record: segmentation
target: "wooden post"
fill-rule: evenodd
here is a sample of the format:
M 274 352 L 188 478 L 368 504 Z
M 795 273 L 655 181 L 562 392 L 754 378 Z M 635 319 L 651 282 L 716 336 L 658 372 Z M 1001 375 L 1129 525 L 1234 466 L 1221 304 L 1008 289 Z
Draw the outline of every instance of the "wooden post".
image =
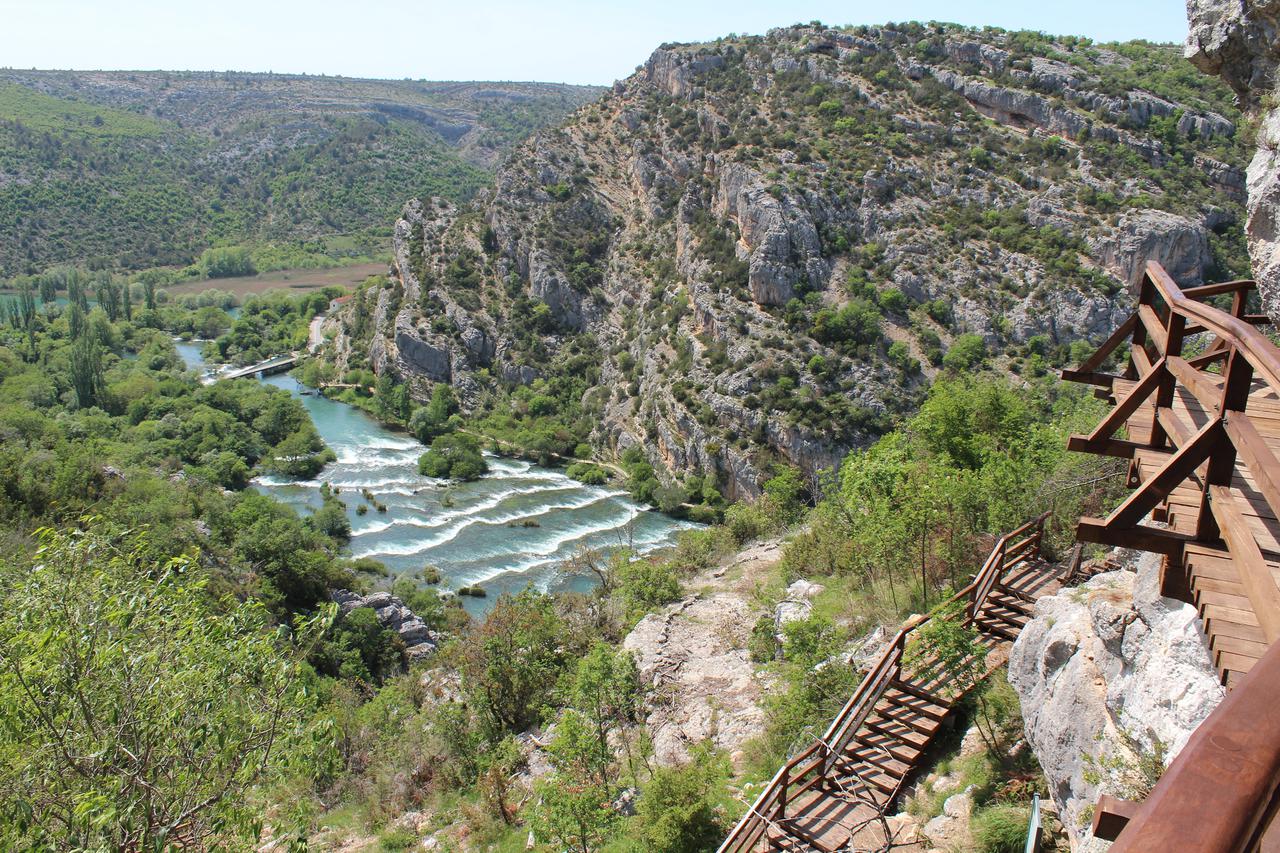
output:
M 780 821 L 785 818 L 790 769 L 785 764 L 782 770 L 778 792 L 778 800 L 773 819 L 775 822 Z
M 1236 452 L 1233 442 L 1224 438 L 1211 454 L 1203 487 L 1197 525 L 1197 539 L 1205 543 L 1219 538 L 1220 534 L 1210 506 L 1212 486 L 1230 486 L 1236 463 Z M 1246 411 L 1253 374 L 1252 366 L 1238 349 L 1232 347 L 1225 368 L 1221 402 L 1217 405 L 1220 413 Z
M 1166 369 L 1157 390 L 1150 442 L 1152 447 L 1162 447 L 1169 443 L 1158 414 L 1161 409 L 1172 407 L 1176 384 L 1176 377 Z M 1185 318 L 1169 307 L 1166 323 L 1166 337 L 1164 357 L 1177 357 L 1181 355 L 1185 322 Z

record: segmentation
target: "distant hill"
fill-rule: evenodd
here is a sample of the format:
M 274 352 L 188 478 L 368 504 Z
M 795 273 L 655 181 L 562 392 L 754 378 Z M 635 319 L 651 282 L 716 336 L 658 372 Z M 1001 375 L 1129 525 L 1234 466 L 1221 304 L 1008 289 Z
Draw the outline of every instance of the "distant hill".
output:
M 224 72 L 89 72 L 0 70 L 0 261 L 0 277 L 66 262 L 125 268 L 184 263 L 210 244 L 308 240 L 387 229 L 407 196 L 440 195 L 460 202 L 491 181 L 491 170 L 514 145 L 539 128 L 558 123 L 571 111 L 601 94 L 599 88 L 540 83 L 420 82 Z

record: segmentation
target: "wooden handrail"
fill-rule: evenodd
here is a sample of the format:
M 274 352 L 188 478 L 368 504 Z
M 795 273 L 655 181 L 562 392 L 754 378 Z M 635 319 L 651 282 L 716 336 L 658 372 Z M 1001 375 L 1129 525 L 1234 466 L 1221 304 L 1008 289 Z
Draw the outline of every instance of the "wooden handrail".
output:
M 1252 325 L 1229 313 L 1187 297 L 1158 262 L 1148 261 L 1146 267 L 1147 276 L 1171 309 L 1186 318 L 1194 320 L 1208 331 L 1212 332 L 1247 359 L 1256 372 L 1274 389 L 1280 392 L 1280 349 Z
M 856 733 L 889 687 L 902 673 L 902 664 L 909 636 L 957 601 L 968 599 L 964 622 L 973 623 L 992 590 L 1012 565 L 1021 561 L 1027 553 L 1038 553 L 1048 512 L 999 537 L 981 568 L 971 581 L 929 613 L 909 619 L 886 645 L 877 660 L 823 734 L 816 742 L 784 763 L 757 797 L 718 849 L 718 853 L 739 853 L 753 848 L 765 831 L 767 823 L 778 825 L 785 819 L 790 789 L 802 793 L 828 777 L 848 742 Z M 1017 550 L 1012 559 L 1008 558 L 1011 540 Z

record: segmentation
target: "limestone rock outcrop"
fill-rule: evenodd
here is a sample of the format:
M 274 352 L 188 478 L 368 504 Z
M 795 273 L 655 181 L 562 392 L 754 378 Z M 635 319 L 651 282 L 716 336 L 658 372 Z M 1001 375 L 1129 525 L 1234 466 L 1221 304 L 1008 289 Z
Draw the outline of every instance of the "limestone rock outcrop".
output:
M 1077 339 L 1104 337 L 1131 308 L 1127 285 L 1147 257 L 1157 257 L 1187 284 L 1237 266 L 1244 161 L 1228 92 L 1214 85 L 1193 99 L 1153 74 L 1136 85 L 1136 71 L 1182 61 L 1155 46 L 1124 50 L 943 25 L 904 24 L 855 28 L 797 26 L 709 43 L 664 45 L 640 69 L 561 125 L 528 139 L 499 169 L 493 187 L 464 206 L 428 199 L 409 203 L 394 231 L 392 275 L 344 305 L 335 351 L 371 361 L 376 372 L 396 374 L 423 400 L 434 382 L 450 382 L 467 414 L 539 383 L 575 397 L 556 401 L 578 418 L 580 437 L 605 456 L 639 448 L 666 486 L 696 477 L 730 499 L 757 496 L 778 462 L 815 476 L 874 439 L 894 417 L 915 408 L 942 353 L 961 335 L 981 335 L 997 366 L 1020 372 L 1029 342 L 1059 353 Z
M 1261 290 L 1264 310 L 1275 320 L 1280 320 L 1280 109 L 1275 98 L 1280 89 L 1275 73 L 1280 63 L 1280 3 L 1275 0 L 1187 0 L 1189 28 L 1186 56 L 1205 72 L 1218 75 L 1237 93 L 1242 105 L 1257 123 L 1256 151 L 1246 170 L 1248 200 L 1246 233 L 1253 272 Z
M 642 681 L 651 688 L 647 722 L 656 760 L 664 766 L 689 760 L 689 749 L 708 738 L 718 748 L 725 749 L 737 766 L 744 762 L 743 745 L 764 729 L 763 690 L 747 650 L 747 639 L 755 620 L 750 602 L 732 592 L 718 592 L 705 597 L 690 597 L 644 617 L 623 641 L 623 649 L 634 653 Z
M 1113 233 L 1099 237 L 1091 245 L 1103 266 L 1131 287 L 1136 287 L 1141 280 L 1147 260 L 1160 262 L 1176 281 L 1190 285 L 1202 283 L 1205 271 L 1213 261 L 1209 250 L 1208 231 L 1204 226 L 1187 218 L 1155 210 L 1141 210 L 1127 213 L 1121 217 Z
M 404 643 L 406 656 L 410 661 L 429 655 L 437 649 L 442 639 L 438 633 L 432 630 L 398 597 L 384 591 L 362 596 L 349 590 L 340 589 L 331 591 L 331 599 L 338 603 L 340 614 L 345 615 L 361 607 L 372 609 L 380 622 L 384 627 L 397 633 Z
M 1197 611 L 1192 605 L 1159 596 L 1159 556 L 1147 553 L 1137 560 L 1135 569 L 1101 573 L 1080 586 L 1038 600 L 1035 617 L 1026 626 L 1009 654 L 1008 679 L 1020 697 L 1027 740 L 1037 755 L 1064 824 L 1075 840 L 1089 844 L 1087 811 L 1100 793 L 1126 794 L 1123 788 L 1141 773 L 1138 754 L 1162 754 L 1167 765 L 1186 742 L 1192 731 L 1219 703 L 1225 693 L 1210 659 Z

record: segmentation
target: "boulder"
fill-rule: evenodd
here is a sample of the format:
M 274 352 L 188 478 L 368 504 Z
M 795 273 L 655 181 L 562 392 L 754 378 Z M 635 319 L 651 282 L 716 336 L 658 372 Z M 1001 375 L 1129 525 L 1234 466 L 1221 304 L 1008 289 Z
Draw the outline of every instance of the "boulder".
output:
M 1199 69 L 1222 78 L 1237 94 L 1248 115 L 1257 122 L 1257 150 L 1246 171 L 1248 197 L 1246 234 L 1254 277 L 1258 280 L 1264 310 L 1275 320 L 1280 320 L 1280 110 L 1276 106 L 1276 71 L 1280 63 L 1280 3 L 1275 0 L 1187 0 L 1189 30 L 1185 54 Z
M 1159 556 L 1146 553 L 1137 562 L 1137 571 L 1116 571 L 1097 575 L 1081 586 L 1039 599 L 1035 616 L 1026 626 L 1009 654 L 1008 678 L 1021 700 L 1026 738 L 1038 757 L 1073 843 L 1087 843 L 1087 810 L 1102 792 L 1125 796 L 1124 786 L 1137 776 L 1138 753 L 1162 754 L 1167 764 L 1183 746 L 1191 733 L 1222 699 L 1224 692 L 1212 663 L 1195 607 L 1159 596 Z M 1125 771 L 1098 773 L 1106 764 Z
M 427 626 L 425 622 L 397 597 L 386 591 L 380 591 L 364 596 L 346 589 L 331 590 L 330 596 L 339 606 L 339 611 L 344 616 L 357 608 L 364 607 L 372 609 L 382 625 L 388 629 L 396 632 L 404 643 L 406 656 L 411 662 L 431 654 L 439 647 L 442 637 Z

